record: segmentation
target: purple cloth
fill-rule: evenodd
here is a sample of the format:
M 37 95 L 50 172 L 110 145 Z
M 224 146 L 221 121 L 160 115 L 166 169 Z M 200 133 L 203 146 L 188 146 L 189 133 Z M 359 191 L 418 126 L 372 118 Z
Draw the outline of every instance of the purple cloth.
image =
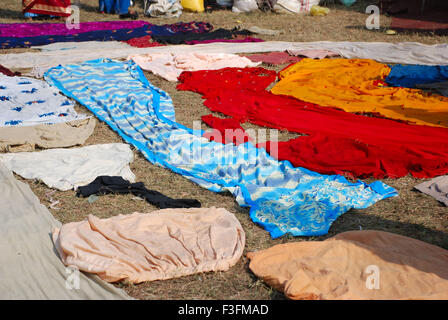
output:
M 104 30 L 125 29 L 132 29 L 142 27 L 146 25 L 150 25 L 150 23 L 143 21 L 106 21 L 102 22 L 82 22 L 79 29 L 67 29 L 65 23 L 16 23 L 10 24 L 4 23 L 0 24 L 0 37 L 29 37 L 49 35 L 70 35 L 94 31 Z
M 248 38 L 240 39 L 217 39 L 203 40 L 199 40 L 187 41 L 184 43 L 191 45 L 197 44 L 201 44 L 217 42 L 230 42 L 235 43 L 254 42 L 264 42 L 264 40 L 258 38 L 246 37 Z

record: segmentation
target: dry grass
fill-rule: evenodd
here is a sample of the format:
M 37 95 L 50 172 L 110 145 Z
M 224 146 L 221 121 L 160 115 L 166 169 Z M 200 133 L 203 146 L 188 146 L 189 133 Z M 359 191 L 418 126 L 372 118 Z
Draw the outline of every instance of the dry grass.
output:
M 412 190 L 413 186 L 422 181 L 408 176 L 400 179 L 384 179 L 383 181 L 398 190 L 400 196 L 382 201 L 364 210 L 351 210 L 336 221 L 327 236 L 315 238 L 295 238 L 288 236 L 274 240 L 261 228 L 252 222 L 248 216 L 248 210 L 238 206 L 231 195 L 213 193 L 168 170 L 151 164 L 136 150 L 134 162 L 130 165 L 138 181 L 143 181 L 148 188 L 160 191 L 171 197 L 180 197 L 196 198 L 206 207 L 212 206 L 223 207 L 234 213 L 241 223 L 246 233 L 247 240 L 245 252 L 267 248 L 276 244 L 293 241 L 321 240 L 345 231 L 364 229 L 372 229 L 388 231 L 408 236 L 448 248 L 448 209 L 432 198 Z M 325 40 L 370 41 L 415 41 L 430 44 L 448 42 L 448 37 L 432 37 L 413 34 L 407 35 L 388 36 L 383 33 L 390 22 L 389 18 L 383 16 L 381 22 L 382 30 L 377 32 L 368 31 L 362 28 L 367 15 L 362 13 L 368 2 L 362 1 L 349 10 L 341 6 L 329 6 L 332 10 L 328 16 L 320 17 L 268 14 L 259 12 L 237 15 L 227 11 L 200 14 L 184 13 L 179 20 L 171 19 L 154 19 L 142 18 L 158 24 L 169 23 L 177 21 L 209 21 L 216 27 L 232 28 L 237 25 L 247 27 L 252 25 L 285 31 L 278 37 L 261 36 L 266 40 L 310 41 Z M 271 289 L 255 278 L 248 268 L 247 260 L 244 256 L 238 264 L 226 272 L 200 274 L 172 280 L 149 282 L 136 285 L 122 283 L 116 284 L 135 298 L 148 299 L 283 299 L 283 295 Z M 83 220 L 89 213 L 104 218 L 124 213 L 141 212 L 150 212 L 157 209 L 143 201 L 136 200 L 132 195 L 110 195 L 102 196 L 95 202 L 91 204 L 86 199 L 76 198 L 74 191 L 58 192 L 51 196 L 60 202 L 60 209 L 56 210 L 50 209 L 53 215 L 63 223 Z M 203 105 L 199 95 L 190 92 L 176 91 L 175 85 L 150 74 L 145 73 L 150 81 L 170 94 L 174 102 L 177 120 L 181 123 L 191 127 L 194 120 L 200 120 L 200 116 L 211 113 Z M 121 138 L 104 123 L 99 123 L 86 144 L 122 142 Z M 21 22 L 20 5 L 18 0 L 3 0 L 0 12 L 0 22 Z M 117 20 L 115 15 L 101 15 L 95 12 L 97 0 L 82 0 L 81 21 Z M 51 190 L 41 183 L 30 181 L 26 181 L 45 205 L 49 204 L 45 194 Z M 296 134 L 281 133 L 282 139 Z M 84 107 L 79 106 L 78 111 L 89 113 Z M 140 3 L 135 8 L 141 13 Z

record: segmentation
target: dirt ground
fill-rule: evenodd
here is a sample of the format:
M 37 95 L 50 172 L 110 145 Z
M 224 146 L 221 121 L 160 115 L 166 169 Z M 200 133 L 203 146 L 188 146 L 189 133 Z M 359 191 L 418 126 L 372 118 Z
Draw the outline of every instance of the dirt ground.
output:
M 245 253 L 270 247 L 276 244 L 295 241 L 322 240 L 344 231 L 364 229 L 388 231 L 419 239 L 448 249 L 448 208 L 428 196 L 413 190 L 414 186 L 422 181 L 409 176 L 398 179 L 383 179 L 382 181 L 397 189 L 400 196 L 381 201 L 367 209 L 349 211 L 338 219 L 332 226 L 328 235 L 321 237 L 295 237 L 287 236 L 274 240 L 260 227 L 250 220 L 247 209 L 239 207 L 231 195 L 213 193 L 168 170 L 151 164 L 137 151 L 131 167 L 138 180 L 144 182 L 147 187 L 177 198 L 185 197 L 198 199 L 204 207 L 224 207 L 235 214 L 245 230 L 247 239 Z M 328 40 L 333 41 L 383 41 L 390 42 L 413 41 L 429 44 L 448 42 L 448 37 L 412 34 L 385 35 L 391 21 L 389 17 L 381 16 L 381 30 L 369 31 L 364 27 L 366 18 L 365 8 L 376 1 L 360 1 L 351 8 L 330 4 L 331 14 L 323 17 L 255 12 L 247 14 L 235 14 L 228 10 L 221 10 L 210 13 L 183 13 L 179 19 L 144 18 L 141 0 L 133 7 L 140 15 L 140 19 L 159 24 L 193 20 L 210 22 L 217 28 L 222 27 L 227 28 L 256 26 L 284 31 L 279 37 L 259 36 L 265 40 L 306 41 Z M 248 261 L 245 256 L 227 272 L 204 273 L 171 280 L 148 282 L 137 285 L 116 283 L 134 298 L 143 299 L 284 299 L 283 294 L 272 289 L 254 276 L 248 268 Z M 83 220 L 90 213 L 102 218 L 135 212 L 149 212 L 158 209 L 145 202 L 137 200 L 131 195 L 112 195 L 100 196 L 98 200 L 91 204 L 85 199 L 77 198 L 74 191 L 56 192 L 51 197 L 60 202 L 57 209 L 49 209 L 55 217 L 63 223 Z M 191 128 L 193 120 L 200 120 L 200 115 L 210 114 L 198 94 L 176 90 L 175 85 L 149 73 L 145 73 L 150 81 L 170 94 L 175 105 L 177 121 Z M 24 22 L 19 0 L 2 0 L 0 7 L 0 23 Z M 104 15 L 96 12 L 98 2 L 94 0 L 82 0 L 80 17 L 82 21 L 118 20 L 116 15 Z M 86 145 L 103 143 L 122 142 L 121 138 L 104 123 L 98 123 L 94 133 L 87 141 Z M 49 199 L 45 196 L 51 189 L 36 181 L 21 180 L 27 182 L 45 205 L 49 206 Z M 78 112 L 89 113 L 83 106 L 77 106 Z M 282 132 L 281 138 L 292 137 L 292 133 Z M 4 52 L 24 51 L 24 49 L 14 50 L 2 50 Z

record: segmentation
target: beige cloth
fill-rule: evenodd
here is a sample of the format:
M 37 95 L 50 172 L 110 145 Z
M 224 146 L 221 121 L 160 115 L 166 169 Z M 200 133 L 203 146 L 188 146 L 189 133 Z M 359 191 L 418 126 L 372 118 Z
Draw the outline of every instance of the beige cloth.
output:
M 164 209 L 145 214 L 137 212 L 129 215 L 120 215 L 106 219 L 100 219 L 90 214 L 86 221 L 64 224 L 60 230 L 55 230 L 52 237 L 65 265 L 75 265 L 81 270 L 97 274 L 103 279 L 110 282 L 126 280 L 136 283 L 174 278 L 202 272 L 227 270 L 237 262 L 241 256 L 245 245 L 245 234 L 239 222 L 234 215 L 224 209 L 210 208 Z
M 82 145 L 93 132 L 95 127 L 96 122 L 94 118 L 86 119 L 63 123 L 51 124 L 45 124 L 34 126 L 26 126 L 0 127 L 0 152 L 29 152 L 39 148 L 43 149 L 68 147 L 78 145 Z
M 61 225 L 40 202 L 38 198 L 34 195 L 29 186 L 15 179 L 12 173 L 0 164 L 0 299 L 71 299 L 129 299 L 128 295 L 123 291 L 103 281 L 96 276 L 79 273 L 79 287 L 76 278 L 76 272 L 68 271 L 55 252 L 50 230 Z
M 287 297 L 293 299 L 448 299 L 448 250 L 410 238 L 390 233 L 379 231 L 352 231 L 339 234 L 324 241 L 304 241 L 277 245 L 269 249 L 256 252 L 248 253 L 247 257 L 251 260 L 249 267 L 256 275 L 273 287 L 284 292 Z M 379 284 L 379 289 L 375 289 L 375 284 Z
M 448 207 L 448 176 L 447 175 L 443 176 L 439 176 L 428 181 L 422 183 L 414 187 L 416 189 L 435 198 L 437 200 L 443 203 Z

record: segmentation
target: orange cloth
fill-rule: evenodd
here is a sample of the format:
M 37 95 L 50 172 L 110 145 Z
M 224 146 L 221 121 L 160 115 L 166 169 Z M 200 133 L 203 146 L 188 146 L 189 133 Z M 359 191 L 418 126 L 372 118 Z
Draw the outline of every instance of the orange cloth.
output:
M 378 114 L 384 117 L 422 125 L 439 126 L 448 127 L 448 98 L 437 95 L 431 95 L 420 90 L 404 88 L 381 86 L 378 82 L 384 80 L 391 70 L 388 66 L 369 59 L 325 59 L 321 60 L 303 59 L 303 60 L 280 72 L 280 81 L 272 88 L 271 93 L 292 96 L 303 101 L 314 103 L 323 106 L 340 108 L 348 112 Z
M 288 298 L 295 299 L 438 299 L 448 299 L 448 251 L 439 247 L 414 239 L 390 233 L 379 231 L 351 231 L 342 233 L 324 241 L 307 241 L 282 244 L 261 251 L 248 253 L 247 257 L 251 260 L 249 266 L 253 273 L 278 290 L 283 291 Z M 372 268 L 368 266 L 378 266 L 377 272 Z M 375 278 L 379 287 L 375 288 Z

